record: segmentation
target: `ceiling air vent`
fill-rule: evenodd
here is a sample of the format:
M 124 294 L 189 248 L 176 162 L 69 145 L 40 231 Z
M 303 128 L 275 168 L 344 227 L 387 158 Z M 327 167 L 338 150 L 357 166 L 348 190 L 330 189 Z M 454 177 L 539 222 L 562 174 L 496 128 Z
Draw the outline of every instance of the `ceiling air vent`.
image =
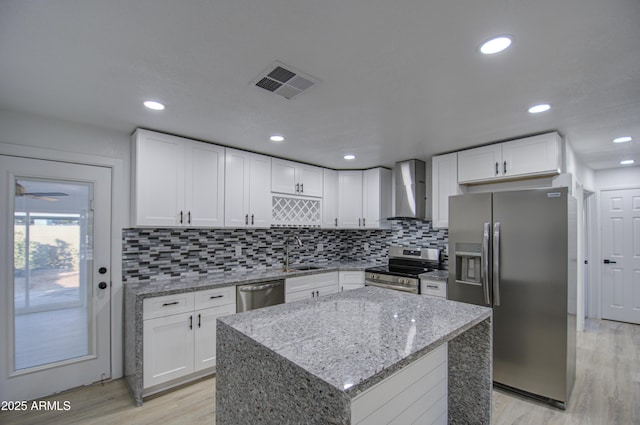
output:
M 277 94 L 288 99 L 292 99 L 299 94 L 316 84 L 318 80 L 295 70 L 293 68 L 276 61 L 268 69 L 253 80 L 251 84 L 273 93 Z

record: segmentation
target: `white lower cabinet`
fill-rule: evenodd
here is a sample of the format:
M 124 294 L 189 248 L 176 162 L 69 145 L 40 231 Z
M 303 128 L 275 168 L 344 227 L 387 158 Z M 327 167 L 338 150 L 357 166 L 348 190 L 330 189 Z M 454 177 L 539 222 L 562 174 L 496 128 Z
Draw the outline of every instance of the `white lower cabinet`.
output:
M 339 279 L 338 272 L 329 272 L 289 278 L 285 279 L 285 302 L 291 302 L 305 299 L 309 299 L 338 292 L 339 290 Z
M 365 286 L 365 275 L 364 271 L 339 271 L 339 281 L 340 291 L 344 291 L 361 288 Z
M 351 403 L 351 423 L 355 425 L 404 424 L 448 424 L 448 377 L 447 344 L 445 343 L 411 364 L 371 387 L 355 397 Z
M 147 388 L 179 378 L 193 372 L 194 359 L 193 352 L 193 344 L 194 332 L 188 327 L 193 317 L 193 313 L 183 313 L 164 317 L 146 320 L 143 324 L 143 365 L 144 387 Z
M 424 295 L 428 295 L 446 298 L 447 294 L 447 280 L 441 280 L 429 279 L 421 278 L 420 281 L 421 288 L 420 289 L 420 293 Z
M 144 299 L 143 306 L 143 387 L 146 389 L 173 381 L 215 366 L 216 352 L 216 318 L 236 313 L 235 286 L 190 293 L 185 293 Z

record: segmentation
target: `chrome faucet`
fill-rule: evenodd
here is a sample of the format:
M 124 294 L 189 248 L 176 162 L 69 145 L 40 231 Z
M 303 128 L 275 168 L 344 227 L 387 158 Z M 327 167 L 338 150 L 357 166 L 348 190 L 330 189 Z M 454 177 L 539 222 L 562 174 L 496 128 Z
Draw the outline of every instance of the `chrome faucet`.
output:
M 289 241 L 293 238 L 296 243 L 302 248 L 303 244 L 299 237 L 296 235 L 292 235 L 287 237 L 285 244 L 285 271 L 289 271 Z

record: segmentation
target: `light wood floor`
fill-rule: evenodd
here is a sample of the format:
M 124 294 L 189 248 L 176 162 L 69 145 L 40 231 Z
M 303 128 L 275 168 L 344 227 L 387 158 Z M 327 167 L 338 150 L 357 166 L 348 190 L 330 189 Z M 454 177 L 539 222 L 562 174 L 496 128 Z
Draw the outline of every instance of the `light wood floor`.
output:
M 567 412 L 500 391 L 493 392 L 493 421 L 494 425 L 516 424 L 520 425 L 563 424 L 579 425 L 630 424 L 640 424 L 640 326 L 614 322 L 589 319 L 586 324 L 586 331 L 578 334 L 577 378 Z M 0 424 L 6 425 L 73 424 L 127 425 L 164 424 L 214 424 L 215 402 L 215 378 L 209 378 L 148 400 L 141 407 L 135 408 L 123 379 L 119 379 L 102 385 L 98 384 L 49 397 L 45 400 L 71 401 L 71 409 L 66 412 L 0 412 Z
M 78 307 L 15 315 L 15 349 L 16 369 L 18 370 L 83 356 L 89 354 L 89 348 L 87 316 L 87 309 L 83 307 Z

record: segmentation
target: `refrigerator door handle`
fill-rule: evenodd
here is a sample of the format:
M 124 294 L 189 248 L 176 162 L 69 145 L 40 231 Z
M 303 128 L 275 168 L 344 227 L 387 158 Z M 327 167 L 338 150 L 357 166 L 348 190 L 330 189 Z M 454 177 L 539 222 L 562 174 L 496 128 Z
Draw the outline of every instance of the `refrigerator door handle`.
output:
M 493 241 L 493 299 L 493 306 L 500 306 L 500 230 L 501 222 L 494 222 Z
M 490 293 L 489 286 L 488 278 L 489 262 L 489 249 L 490 227 L 490 223 L 486 222 L 484 225 L 483 239 L 481 256 L 482 258 L 481 276 L 482 282 L 483 292 L 485 304 L 491 305 Z

